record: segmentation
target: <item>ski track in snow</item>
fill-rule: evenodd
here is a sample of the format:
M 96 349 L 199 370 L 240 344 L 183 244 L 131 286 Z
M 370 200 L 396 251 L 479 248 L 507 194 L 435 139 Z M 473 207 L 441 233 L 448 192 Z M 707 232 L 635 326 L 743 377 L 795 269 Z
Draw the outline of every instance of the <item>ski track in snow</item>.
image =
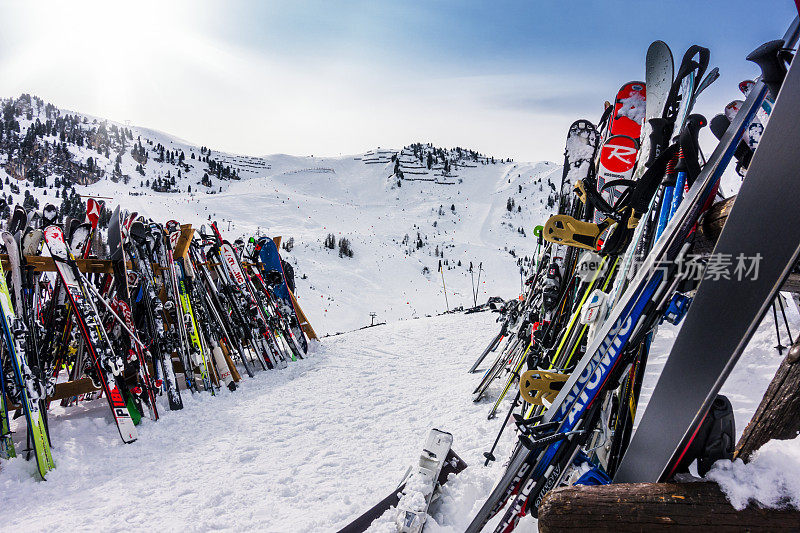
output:
M 113 529 L 311 531 L 336 531 L 393 490 L 407 468 L 418 455 L 431 426 L 455 433 L 454 450 L 471 466 L 446 486 L 443 500 L 432 507 L 433 516 L 442 523 L 438 528 L 431 519 L 426 532 L 462 531 L 477 500 L 488 494 L 502 467 L 482 468 L 483 453 L 503 419 L 486 420 L 487 404 L 472 404 L 470 392 L 478 375 L 465 372 L 496 330 L 495 314 L 483 313 L 469 315 L 449 315 L 382 326 L 326 339 L 308 358 L 280 371 L 259 372 L 254 379 L 244 379 L 236 392 L 221 391 L 216 399 L 206 394 L 185 395 L 185 410 L 170 413 L 164 405 L 160 422 L 142 421 L 138 441 L 126 446 L 120 441 L 104 400 L 87 402 L 78 409 L 53 408 L 50 419 L 56 467 L 45 482 L 33 481 L 34 463 L 19 459 L 3 462 L 0 477 L 4 530 L 47 531 Z M 507 456 L 513 434 L 509 432 L 496 456 Z M 14 422 L 19 440 L 20 420 Z

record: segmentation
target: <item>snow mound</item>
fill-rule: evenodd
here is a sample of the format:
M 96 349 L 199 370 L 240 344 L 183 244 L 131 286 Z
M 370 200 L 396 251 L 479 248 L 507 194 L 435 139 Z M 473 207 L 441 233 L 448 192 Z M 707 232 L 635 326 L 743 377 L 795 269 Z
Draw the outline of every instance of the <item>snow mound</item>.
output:
M 644 96 L 640 93 L 636 92 L 627 97 L 620 100 L 622 105 L 617 114 L 620 117 L 627 117 L 638 124 L 642 124 L 645 118 L 646 106 L 646 101 Z
M 792 440 L 774 440 L 767 443 L 757 452 L 751 462 L 745 464 L 740 458 L 733 461 L 723 460 L 716 463 L 706 477 L 718 483 L 735 509 L 742 510 L 752 501 L 761 507 L 770 508 L 784 508 L 790 506 L 800 509 L 800 436 Z

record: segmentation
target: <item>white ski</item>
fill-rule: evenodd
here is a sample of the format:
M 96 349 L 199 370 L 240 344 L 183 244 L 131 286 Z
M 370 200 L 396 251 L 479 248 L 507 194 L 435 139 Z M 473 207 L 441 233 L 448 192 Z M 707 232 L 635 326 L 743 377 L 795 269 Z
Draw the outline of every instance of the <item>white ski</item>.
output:
M 417 466 L 414 467 L 404 486 L 400 500 L 397 506 L 395 521 L 398 533 L 418 533 L 422 531 L 427 517 L 428 509 L 435 495 L 438 485 L 438 478 L 453 441 L 452 434 L 432 428 L 428 436 Z

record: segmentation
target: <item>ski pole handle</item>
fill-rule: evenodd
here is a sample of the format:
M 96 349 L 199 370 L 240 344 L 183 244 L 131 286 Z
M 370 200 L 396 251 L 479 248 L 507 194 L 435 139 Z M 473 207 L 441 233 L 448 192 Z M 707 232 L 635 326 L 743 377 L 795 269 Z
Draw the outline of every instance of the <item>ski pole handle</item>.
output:
M 787 69 L 785 63 L 780 57 L 780 53 L 785 44 L 784 40 L 778 39 L 763 44 L 757 48 L 746 57 L 747 60 L 756 63 L 760 68 L 762 72 L 761 79 L 767 86 L 773 98 L 776 99 L 781 86 L 787 73 Z

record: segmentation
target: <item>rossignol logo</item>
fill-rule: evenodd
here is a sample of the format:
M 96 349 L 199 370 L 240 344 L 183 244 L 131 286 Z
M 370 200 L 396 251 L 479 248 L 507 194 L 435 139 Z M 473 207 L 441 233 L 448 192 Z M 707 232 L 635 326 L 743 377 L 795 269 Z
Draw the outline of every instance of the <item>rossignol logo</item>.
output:
M 123 318 L 126 324 L 130 327 L 132 324 L 132 316 L 130 307 L 123 301 L 116 301 L 117 304 L 121 312 Z
M 89 198 L 87 201 L 87 206 L 86 221 L 90 222 L 93 228 L 97 226 L 99 220 L 100 214 L 100 205 L 95 199 Z
M 53 226 L 48 226 L 45 230 L 44 234 L 47 241 L 51 240 L 61 240 L 60 236 L 60 232 L 58 228 Z
M 625 173 L 632 169 L 635 163 L 637 151 L 636 141 L 630 137 L 622 136 L 617 136 L 609 139 L 603 146 L 601 152 L 601 162 L 603 169 L 616 173 Z
M 572 405 L 567 415 L 570 427 L 574 427 L 576 421 L 596 395 L 595 393 L 619 355 L 627 335 L 631 330 L 633 323 L 632 317 L 628 316 L 623 322 L 617 322 L 608 333 L 600 347 L 586 366 L 562 404 L 564 406 Z

